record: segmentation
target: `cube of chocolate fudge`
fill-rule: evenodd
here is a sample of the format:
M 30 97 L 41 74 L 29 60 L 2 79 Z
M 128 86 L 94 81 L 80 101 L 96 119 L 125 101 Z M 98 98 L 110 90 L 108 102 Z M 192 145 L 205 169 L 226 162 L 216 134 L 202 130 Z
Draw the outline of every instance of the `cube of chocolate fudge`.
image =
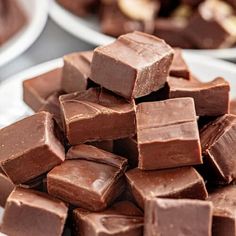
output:
M 106 90 L 98 88 L 91 88 L 84 92 L 79 92 L 61 96 L 60 100 L 64 122 L 66 134 L 70 144 L 74 145 L 84 143 L 90 141 L 95 141 L 110 140 L 132 136 L 136 133 L 135 120 L 135 105 L 133 101 L 129 103 L 121 97 L 117 96 Z
M 166 81 L 169 70 L 173 57 L 173 51 L 169 45 L 168 45 L 162 40 L 154 36 L 139 32 L 133 32 L 119 37 L 115 42 L 106 46 L 102 46 L 95 49 L 91 67 L 91 78 L 94 82 L 99 84 L 103 87 L 112 91 L 128 99 L 140 97 L 144 96 L 163 87 Z
M 137 111 L 136 115 L 137 119 L 137 138 L 139 153 L 139 168 L 145 170 L 151 170 L 176 167 L 181 166 L 201 164 L 202 162 L 200 141 L 196 118 L 196 114 L 194 106 L 194 102 L 192 98 L 180 98 L 176 99 L 171 99 L 158 102 L 154 102 L 142 103 L 137 106 Z
M 26 118 L 0 130 L 0 165 L 4 171 L 12 181 L 14 184 L 20 184 L 30 180 L 48 171 L 65 160 L 65 152 L 64 148 L 56 135 L 55 124 L 51 114 L 45 112 L 41 112 Z
M 10 195 L 7 201 L 6 208 L 4 213 L 3 220 L 0 231 L 8 235 L 27 236 L 25 235 L 50 236 L 61 236 L 63 231 L 65 222 L 67 215 L 67 206 L 63 202 L 48 195 L 34 190 L 30 190 L 18 187 L 10 194 Z

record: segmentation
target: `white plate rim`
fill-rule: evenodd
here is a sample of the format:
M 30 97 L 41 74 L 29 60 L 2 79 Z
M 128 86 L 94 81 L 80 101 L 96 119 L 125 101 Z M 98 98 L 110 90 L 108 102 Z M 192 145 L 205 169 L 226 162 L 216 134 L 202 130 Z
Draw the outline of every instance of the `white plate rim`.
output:
M 12 60 L 17 57 L 29 48 L 36 40 L 42 32 L 46 24 L 48 16 L 49 8 L 49 0 L 34 0 L 35 8 L 35 13 L 33 17 L 30 21 L 27 26 L 26 26 L 10 40 L 0 47 L 0 67 L 4 65 Z
M 50 16 L 53 20 L 56 23 L 66 31 L 74 36 L 79 38 L 86 42 L 96 46 L 103 45 L 110 43 L 116 39 L 93 29 L 82 23 L 83 19 L 80 17 L 76 16 L 65 9 L 61 6 L 54 0 L 52 0 L 49 13 Z M 214 58 L 230 60 L 236 59 L 236 46 L 231 48 L 221 49 L 211 49 L 207 50 L 199 49 L 185 49 L 186 52 L 195 53 L 208 56 L 214 57 Z M 80 19 L 81 23 L 77 20 Z

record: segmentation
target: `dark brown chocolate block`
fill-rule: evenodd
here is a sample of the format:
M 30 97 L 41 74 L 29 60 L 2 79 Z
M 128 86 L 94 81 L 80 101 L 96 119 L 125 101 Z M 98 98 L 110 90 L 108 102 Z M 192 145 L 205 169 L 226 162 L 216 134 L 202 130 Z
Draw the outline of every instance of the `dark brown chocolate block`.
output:
M 89 79 L 88 81 L 91 71 L 91 63 L 93 55 L 93 51 L 86 51 L 84 52 L 74 53 L 64 56 L 64 64 L 62 72 L 62 88 L 66 93 L 70 93 L 79 91 L 83 91 L 87 89 L 89 85 Z
M 128 99 L 141 97 L 159 89 L 164 86 L 169 70 L 169 68 L 173 58 L 173 51 L 169 45 L 168 45 L 162 40 L 154 36 L 139 32 L 134 32 L 119 37 L 115 42 L 109 45 L 99 47 L 95 49 L 91 67 L 91 79 L 102 86 Z
M 113 152 L 114 145 L 113 140 L 106 140 L 102 141 L 97 141 L 86 143 L 93 146 L 94 146 L 98 148 L 109 152 Z
M 236 100 L 232 100 L 231 102 L 230 100 L 230 114 L 232 114 L 236 115 Z
M 142 103 L 137 106 L 136 116 L 137 122 L 137 138 L 139 153 L 139 168 L 145 170 L 151 170 L 176 167 L 181 166 L 193 165 L 202 163 L 201 153 L 201 149 L 194 105 L 194 102 L 192 98 L 180 98 L 176 99 L 171 99 L 158 102 L 154 102 Z
M 35 111 L 37 111 L 45 104 L 48 97 L 54 93 L 61 90 L 61 74 L 62 68 L 58 68 L 38 76 L 30 79 L 25 80 L 23 83 L 23 99 L 25 103 Z
M 233 15 L 233 10 L 227 3 L 222 1 L 218 1 L 206 0 L 198 6 L 198 10 L 190 20 L 188 25 L 186 29 L 186 33 L 188 37 L 193 43 L 196 47 L 204 49 L 211 49 L 229 47 L 235 43 L 236 39 L 236 34 L 234 22 L 235 22 L 235 18 Z
M 235 160 L 236 146 L 235 144 L 236 140 L 236 115 L 227 114 L 220 117 L 215 120 L 207 125 L 201 130 L 200 135 L 201 142 L 204 161 L 204 170 L 206 177 L 210 182 L 219 183 L 229 183 L 236 178 L 236 158 Z
M 112 203 L 123 191 L 125 187 L 125 182 L 123 176 L 125 170 L 127 166 L 127 161 L 126 159 L 104 151 L 92 146 L 80 145 L 71 148 L 67 154 L 67 160 L 59 166 L 50 171 L 47 177 L 47 187 L 49 194 L 57 197 L 73 205 L 93 211 L 99 211 L 104 209 Z
M 40 112 L 13 124 L 0 130 L 0 164 L 4 171 L 12 181 L 14 184 L 20 184 L 30 180 L 48 171 L 63 161 L 65 157 L 64 148 L 55 135 L 55 126 L 53 118 L 52 120 L 52 115 L 46 112 Z
M 155 30 L 154 34 L 158 37 L 162 38 L 163 39 L 169 44 L 173 47 L 188 48 L 193 48 L 193 45 L 186 36 L 184 31 L 187 26 L 187 22 L 185 19 L 181 19 L 172 17 L 168 18 L 160 18 L 156 19 L 155 24 Z
M 197 116 L 216 116 L 223 115 L 228 113 L 229 107 L 229 95 L 230 87 L 227 81 L 220 77 L 215 79 L 210 82 L 205 83 L 194 81 L 193 80 L 189 81 L 182 79 L 171 77 L 169 77 L 168 80 L 169 94 L 169 98 L 188 97 L 193 97 Z
M 153 20 L 137 20 L 129 17 L 123 13 L 120 9 L 118 5 L 118 1 L 105 1 L 102 6 L 101 14 L 101 22 L 100 20 L 101 27 L 101 31 L 106 34 L 116 37 L 120 36 L 120 35 L 135 31 L 140 31 L 152 34 L 154 30 L 154 24 Z M 134 12 L 133 11 L 129 6 L 128 11 Z M 122 2 L 126 2 L 128 1 L 124 1 Z M 150 16 L 150 14 L 147 15 Z
M 104 211 L 96 213 L 87 211 L 83 209 L 79 208 L 73 211 L 74 225 L 74 235 L 77 236 L 83 235 L 96 236 L 100 235 L 105 236 L 111 236 L 109 235 L 118 236 L 143 236 L 143 213 L 132 203 L 128 201 L 116 202 L 112 207 L 111 207 Z
M 80 92 L 61 96 L 60 100 L 65 126 L 66 135 L 71 145 L 79 144 L 90 141 L 95 141 L 110 140 L 132 136 L 136 133 L 135 120 L 135 106 L 133 101 L 129 103 L 122 98 L 117 96 L 106 90 L 98 88 L 91 88 L 84 92 Z
M 178 168 L 164 170 L 154 171 L 143 171 L 136 168 L 136 169 L 129 170 L 126 174 L 127 181 L 133 195 L 139 206 L 144 210 L 144 205 L 145 201 L 151 197 L 176 198 L 202 199 L 206 199 L 208 194 L 207 193 L 203 179 L 194 168 L 190 167 L 184 167 Z
M 165 199 L 151 198 L 146 202 L 145 207 L 145 217 L 144 232 L 144 236 L 154 236 L 158 235 L 167 236 L 174 236 L 178 235 L 185 236 L 211 236 L 212 218 L 213 208 L 211 203 L 206 201 L 197 200 L 177 199 Z
M 3 171 L 0 170 L 0 205 L 1 207 L 5 207 L 5 204 L 8 197 L 14 188 L 15 186 L 12 182 L 3 172 Z
M 185 79 L 189 80 L 191 75 L 188 66 L 185 61 L 182 54 L 182 50 L 178 48 L 175 48 L 174 51 L 174 56 L 173 61 L 170 67 L 170 73 L 169 71 L 170 76 L 177 77 L 181 77 Z
M 232 236 L 236 235 L 236 208 L 235 204 L 236 200 L 236 186 L 234 185 L 230 185 L 225 187 L 217 189 L 216 190 L 209 194 L 209 198 L 207 200 L 212 202 L 213 204 L 213 220 L 212 235 L 219 236 Z
M 122 139 L 114 140 L 114 153 L 116 153 L 116 154 L 126 158 L 128 159 L 129 166 L 130 168 L 134 168 L 138 166 L 138 150 L 137 139 L 136 137 L 132 137 L 130 138 L 126 138 Z
M 67 215 L 67 207 L 64 203 L 45 194 L 33 190 L 29 190 L 22 188 L 18 187 L 12 192 L 7 201 L 6 208 L 4 213 L 3 220 L 0 231 L 10 236 L 11 235 L 24 236 L 28 235 L 47 236 L 61 236 L 63 231 L 64 226 Z

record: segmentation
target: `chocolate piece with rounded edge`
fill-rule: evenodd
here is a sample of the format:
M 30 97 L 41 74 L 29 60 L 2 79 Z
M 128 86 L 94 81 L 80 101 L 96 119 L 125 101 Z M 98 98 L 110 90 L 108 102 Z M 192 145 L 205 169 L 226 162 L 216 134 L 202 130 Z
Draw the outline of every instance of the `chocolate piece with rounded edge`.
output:
M 162 40 L 154 36 L 139 32 L 133 32 L 119 37 L 115 42 L 108 45 L 99 47 L 95 49 L 91 67 L 91 80 L 105 88 L 110 90 L 128 99 L 136 98 L 144 96 L 163 87 L 166 81 L 170 65 L 172 63 L 173 55 L 173 51 L 169 45 L 168 45 Z
M 170 73 L 169 71 L 170 76 L 177 77 L 181 77 L 185 79 L 190 80 L 190 78 L 191 74 L 187 64 L 186 63 L 184 59 L 182 54 L 182 50 L 179 48 L 175 48 L 174 51 L 174 56 L 173 61 L 170 67 Z
M 235 158 L 236 148 L 235 144 L 236 140 L 236 116 L 231 114 L 227 114 L 220 117 L 208 124 L 201 130 L 200 135 L 203 157 L 204 161 L 204 165 L 202 166 L 204 175 L 209 182 L 220 184 L 227 184 L 236 178 L 236 162 Z
M 236 200 L 236 186 L 234 185 L 230 185 L 228 186 L 216 189 L 212 192 L 209 194 L 209 198 L 207 200 L 212 202 L 213 204 L 213 218 L 212 235 L 217 236 L 232 236 L 236 235 L 236 208 L 235 204 Z
M 144 208 L 145 201 L 151 197 L 176 198 L 202 199 L 206 199 L 208 195 L 203 179 L 194 168 L 190 167 L 184 167 L 178 168 L 164 170 L 154 171 L 143 171 L 136 168 L 136 169 L 129 170 L 126 174 L 128 185 L 136 201 L 143 210 Z
M 84 235 L 95 236 L 99 235 L 108 236 L 112 235 L 115 236 L 142 236 L 143 230 L 143 213 L 132 203 L 128 201 L 122 201 L 116 203 L 109 208 L 101 212 L 96 213 L 87 211 L 83 209 L 79 208 L 73 211 L 74 225 L 74 236 Z
M 142 103 L 137 106 L 136 116 L 137 122 L 137 139 L 139 154 L 139 168 L 145 170 L 151 170 L 169 168 L 191 165 L 202 164 L 201 148 L 195 110 L 194 106 L 194 102 L 192 98 L 179 98 L 177 99 L 171 99 L 158 102 L 154 102 Z
M 13 190 L 15 186 L 12 182 L 5 174 L 1 169 L 0 172 L 0 205 L 1 207 L 5 207 L 5 204 L 8 197 Z
M 16 184 L 20 184 L 33 179 L 38 176 L 45 173 L 57 165 L 64 161 L 65 155 L 65 150 L 61 143 L 56 136 L 55 124 L 51 114 L 44 112 L 40 112 L 17 122 L 0 130 L 0 165 L 9 178 Z
M 67 207 L 64 203 L 59 200 L 52 197 L 44 193 L 17 187 L 10 195 L 7 201 L 6 207 L 3 218 L 3 221 L 1 225 L 1 232 L 2 232 L 8 235 L 12 235 L 23 236 L 27 235 L 48 236 L 61 236 L 62 234 L 67 215 Z
M 171 199 L 151 198 L 146 202 L 145 207 L 145 217 L 144 232 L 144 236 L 154 236 L 158 235 L 167 236 L 174 236 L 178 235 L 185 236 L 211 236 L 212 218 L 213 208 L 211 203 L 206 201 L 197 200 L 181 199 Z
M 61 96 L 60 99 L 61 106 L 65 127 L 66 135 L 71 145 L 79 144 L 91 141 L 95 141 L 110 140 L 132 136 L 136 133 L 135 120 L 135 105 L 133 101 L 129 103 L 122 98 L 106 90 L 99 88 L 91 88 L 84 92 L 79 92 Z
M 93 55 L 93 51 L 86 51 L 84 52 L 72 53 L 67 55 L 63 57 L 64 61 L 64 65 L 62 71 L 62 84 L 61 86 L 63 90 L 67 93 L 69 93 L 86 90 L 89 86 L 89 78 L 91 71 L 91 63 Z
M 195 107 L 197 116 L 216 116 L 223 115 L 228 113 L 229 107 L 229 94 L 230 88 L 229 83 L 225 80 L 223 78 L 219 77 L 209 82 L 205 83 L 200 82 L 192 80 L 188 81 L 184 79 L 169 77 L 168 80 L 169 94 L 169 98 L 192 97 L 194 100 Z
M 124 191 L 125 185 L 123 174 L 127 167 L 127 161 L 126 159 L 88 145 L 80 145 L 71 148 L 67 155 L 67 160 L 49 172 L 47 176 L 47 187 L 49 194 L 57 197 L 75 206 L 84 208 L 93 211 L 99 211 L 104 209 L 107 207 Z
M 24 101 L 32 110 L 37 111 L 44 105 L 46 104 L 46 101 L 49 96 L 56 92 L 60 91 L 61 89 L 61 76 L 62 68 L 58 68 L 48 72 L 27 80 L 23 81 L 23 99 Z

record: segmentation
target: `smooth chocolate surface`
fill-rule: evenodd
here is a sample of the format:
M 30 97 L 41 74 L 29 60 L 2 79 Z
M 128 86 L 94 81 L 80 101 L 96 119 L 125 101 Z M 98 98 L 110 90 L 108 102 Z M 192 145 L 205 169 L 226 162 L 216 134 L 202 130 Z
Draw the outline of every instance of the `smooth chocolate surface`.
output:
M 61 201 L 51 197 L 49 195 L 35 191 L 17 187 L 11 194 L 8 199 L 1 226 L 1 232 L 2 232 L 10 236 L 12 235 L 23 236 L 29 235 L 46 236 L 61 236 L 64 226 L 67 215 L 67 206 Z
M 96 236 L 100 235 L 107 236 L 111 235 L 116 236 L 143 236 L 143 213 L 132 203 L 128 201 L 122 201 L 116 203 L 112 206 L 106 210 L 98 213 L 90 212 L 80 208 L 73 210 L 75 236 L 86 235 L 92 236 Z
M 227 184 L 236 178 L 236 163 L 235 156 L 236 148 L 235 144 L 236 140 L 236 115 L 227 114 L 220 117 L 215 120 L 207 125 L 201 130 L 200 134 L 202 149 L 204 161 L 203 172 L 208 180 L 208 181 L 216 183 L 223 183 Z
M 206 201 L 197 200 L 181 199 L 171 199 L 151 198 L 146 202 L 145 207 L 145 213 L 144 236 L 154 236 L 158 235 L 167 236 L 174 236 L 178 235 L 185 236 L 211 236 L 212 218 L 213 209 L 212 204 Z
M 234 185 L 230 185 L 225 187 L 214 190 L 213 192 L 209 194 L 209 198 L 207 200 L 212 202 L 213 204 L 214 209 L 213 214 L 213 220 L 212 235 L 219 236 L 234 236 L 236 233 L 236 208 L 235 204 L 236 198 L 236 186 Z
M 125 183 L 123 175 L 127 165 L 127 161 L 126 159 L 104 151 L 92 146 L 81 145 L 81 146 L 72 147 L 67 154 L 67 160 L 60 165 L 56 167 L 51 171 L 49 173 L 47 177 L 47 186 L 49 194 L 57 197 L 73 205 L 93 211 L 99 211 L 104 209 L 110 205 L 123 191 L 125 187 Z
M 132 136 L 136 133 L 135 120 L 134 102 L 128 102 L 122 98 L 117 96 L 106 90 L 99 88 L 91 88 L 84 92 L 79 92 L 61 96 L 60 100 L 65 127 L 66 135 L 71 145 L 73 145 L 91 141 L 95 141 L 110 140 Z
M 95 49 L 91 67 L 91 79 L 102 86 L 128 99 L 141 97 L 159 89 L 164 86 L 173 57 L 173 50 L 162 40 L 156 37 L 140 32 L 134 32 L 119 37 L 115 42 L 109 45 L 99 47 Z
M 191 80 L 189 81 L 182 79 L 171 77 L 168 78 L 169 98 L 188 97 L 193 97 L 197 116 L 216 116 L 223 115 L 228 113 L 229 107 L 229 94 L 230 88 L 229 83 L 225 80 L 223 78 L 219 77 L 215 79 L 210 82 L 204 83 L 196 81 Z
M 183 167 L 181 168 L 169 169 L 165 170 L 153 171 L 143 171 L 138 169 L 138 168 L 130 170 L 126 173 L 127 182 L 130 189 L 136 201 L 143 210 L 145 201 L 151 197 L 176 198 L 204 199 L 208 196 L 203 179 L 194 168 L 190 167 Z
M 14 0 L 1 0 L 0 3 L 0 26 L 1 24 L 0 33 L 0 45 L 4 43 L 16 34 L 26 25 L 27 21 L 28 20 L 26 15 L 18 1 Z
M 47 98 L 54 93 L 60 91 L 61 89 L 61 76 L 62 68 L 58 68 L 43 74 L 30 79 L 25 80 L 23 83 L 23 99 L 26 104 L 35 111 L 37 111 L 44 105 L 45 105 Z
M 48 171 L 63 161 L 65 157 L 64 148 L 55 135 L 56 131 L 55 128 L 55 124 L 52 118 L 52 115 L 46 112 L 41 112 L 26 118 L 0 130 L 0 164 L 4 171 L 12 181 L 14 184 L 20 184 L 30 180 Z
M 5 204 L 8 197 L 14 188 L 15 186 L 12 182 L 3 172 L 3 171 L 0 170 L 0 205 L 1 207 L 5 207 Z
M 134 168 L 138 166 L 138 149 L 137 138 L 135 137 L 130 137 L 132 138 L 127 138 L 115 140 L 114 143 L 114 153 L 115 153 L 128 159 L 129 166 L 130 168 Z
M 180 77 L 189 80 L 191 75 L 188 66 L 185 61 L 182 54 L 182 50 L 178 48 L 175 48 L 174 50 L 174 54 L 173 61 L 170 67 L 170 73 L 169 71 L 170 76 L 176 77 Z
M 200 142 L 193 99 L 191 98 L 180 98 L 176 99 L 171 99 L 158 102 L 154 102 L 142 103 L 137 106 L 136 119 L 137 117 L 137 138 L 139 153 L 139 168 L 145 170 L 151 170 L 176 167 L 181 166 L 193 165 L 202 163 Z
M 193 43 L 196 47 L 204 49 L 209 49 L 229 47 L 235 43 L 236 39 L 236 34 L 234 22 L 235 22 L 235 16 L 233 16 L 233 11 L 227 3 L 223 1 L 218 1 L 206 0 L 198 6 L 198 10 L 190 20 L 188 25 L 186 29 L 186 33 L 188 37 Z
M 62 88 L 65 92 L 69 93 L 86 90 L 89 86 L 89 78 L 91 71 L 91 63 L 93 55 L 93 51 L 84 51 L 86 52 L 81 52 L 69 54 L 65 56 L 64 57 L 64 64 L 62 72 Z

